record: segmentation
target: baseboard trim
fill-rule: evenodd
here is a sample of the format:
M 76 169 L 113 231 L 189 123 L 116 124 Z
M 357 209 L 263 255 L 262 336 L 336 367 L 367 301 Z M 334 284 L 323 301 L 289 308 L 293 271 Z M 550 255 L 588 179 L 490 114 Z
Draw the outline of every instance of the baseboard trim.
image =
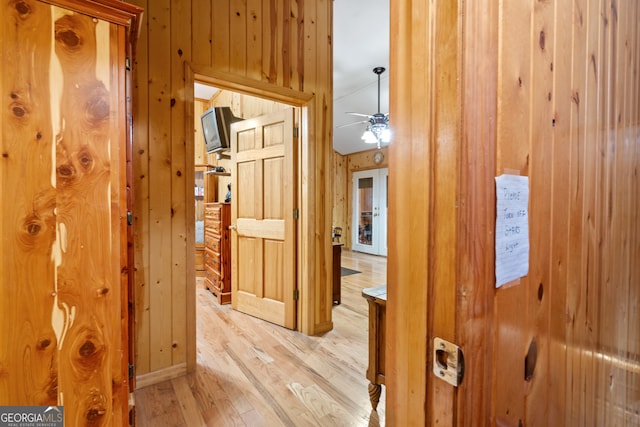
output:
M 187 371 L 187 363 L 182 363 L 156 371 L 139 375 L 136 376 L 136 389 L 142 388 L 175 378 L 186 375 Z

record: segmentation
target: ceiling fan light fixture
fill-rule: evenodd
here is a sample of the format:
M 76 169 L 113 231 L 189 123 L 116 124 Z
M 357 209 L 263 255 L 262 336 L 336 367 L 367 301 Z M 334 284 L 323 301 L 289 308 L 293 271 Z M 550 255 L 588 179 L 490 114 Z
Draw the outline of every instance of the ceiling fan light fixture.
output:
M 391 140 L 391 132 L 389 128 L 388 127 L 384 129 L 383 129 L 380 134 L 380 138 L 381 142 L 385 143 L 389 143 Z
M 361 137 L 364 142 L 368 144 L 377 144 L 378 149 L 380 149 L 382 143 L 386 144 L 391 141 L 391 132 L 389 126 L 389 118 L 388 113 L 380 113 L 380 76 L 385 71 L 385 67 L 377 67 L 372 70 L 377 75 L 378 91 L 378 111 L 372 115 L 352 112 L 348 113 L 354 115 L 367 117 L 368 120 L 355 123 L 347 124 L 348 125 L 360 123 L 369 123 Z
M 380 144 L 383 143 L 388 144 L 391 140 L 391 133 L 389 128 L 385 125 L 386 126 L 370 126 L 366 129 L 361 138 L 365 143 L 372 144 L 378 144 L 378 148 L 380 148 Z
M 369 119 L 370 124 L 361 138 L 367 143 L 376 143 L 379 150 L 381 143 L 389 143 L 391 138 L 388 120 L 388 114 L 384 114 L 380 112 L 380 76 L 385 71 L 385 67 L 377 67 L 372 70 L 377 75 L 378 85 L 378 112 L 370 116 Z
M 374 133 L 373 133 L 369 127 L 368 127 L 363 134 L 361 138 L 365 143 L 372 144 L 378 143 L 378 139 Z

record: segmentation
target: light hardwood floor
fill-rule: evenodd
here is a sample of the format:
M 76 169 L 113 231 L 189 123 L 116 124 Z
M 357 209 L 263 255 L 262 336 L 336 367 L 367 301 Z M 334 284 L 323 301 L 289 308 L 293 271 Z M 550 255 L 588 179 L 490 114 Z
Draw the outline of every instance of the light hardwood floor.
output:
M 197 368 L 193 374 L 137 390 L 135 394 L 137 426 L 270 426 L 384 426 L 385 396 L 384 386 L 377 412 L 371 410 L 365 374 L 368 355 L 368 306 L 361 294 L 362 289 L 386 283 L 386 258 L 343 250 L 342 266 L 362 272 L 342 277 L 342 303 L 333 307 L 334 329 L 324 335 L 311 337 L 279 327 L 233 310 L 229 305 L 218 305 L 213 295 L 200 283 L 196 286 L 197 326 Z

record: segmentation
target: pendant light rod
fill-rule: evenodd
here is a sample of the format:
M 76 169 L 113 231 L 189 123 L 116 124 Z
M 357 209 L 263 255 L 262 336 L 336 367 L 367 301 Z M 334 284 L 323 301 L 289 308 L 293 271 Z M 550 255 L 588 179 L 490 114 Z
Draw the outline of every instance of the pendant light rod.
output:
M 385 70 L 385 68 L 383 67 L 375 67 L 373 70 L 374 73 L 378 75 L 378 107 L 377 112 L 380 113 L 380 76 Z

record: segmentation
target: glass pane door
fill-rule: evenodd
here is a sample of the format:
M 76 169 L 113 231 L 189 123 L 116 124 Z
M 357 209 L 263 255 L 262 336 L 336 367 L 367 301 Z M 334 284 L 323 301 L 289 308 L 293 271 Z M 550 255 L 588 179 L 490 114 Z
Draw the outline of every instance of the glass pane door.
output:
M 358 213 L 358 244 L 372 246 L 373 208 L 373 177 L 367 177 L 365 178 L 358 178 L 357 183 Z
M 352 250 L 385 256 L 387 252 L 387 185 L 388 168 L 370 170 L 354 172 L 353 177 L 353 217 Z

